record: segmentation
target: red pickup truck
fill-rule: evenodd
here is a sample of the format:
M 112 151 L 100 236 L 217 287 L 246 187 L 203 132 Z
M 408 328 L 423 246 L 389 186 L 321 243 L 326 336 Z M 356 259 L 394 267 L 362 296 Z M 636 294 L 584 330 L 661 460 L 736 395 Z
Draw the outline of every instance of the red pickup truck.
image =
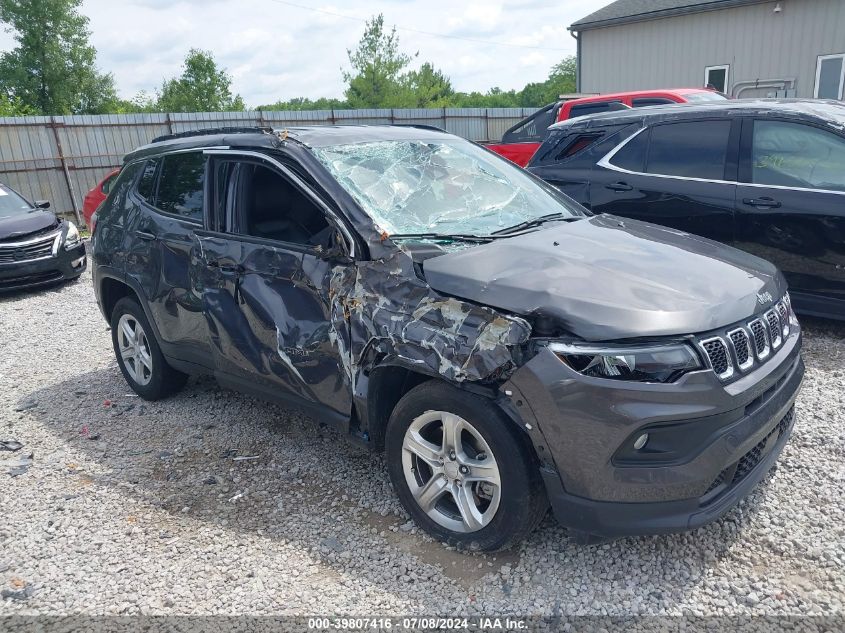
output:
M 560 101 L 548 105 L 515 125 L 505 132 L 500 143 L 486 145 L 487 148 L 524 167 L 539 147 L 549 126 L 557 122 L 576 117 L 605 112 L 624 107 L 640 107 L 676 103 L 712 101 L 721 100 L 726 98 L 723 94 L 709 89 L 669 89 L 665 90 L 650 90 L 607 94 Z

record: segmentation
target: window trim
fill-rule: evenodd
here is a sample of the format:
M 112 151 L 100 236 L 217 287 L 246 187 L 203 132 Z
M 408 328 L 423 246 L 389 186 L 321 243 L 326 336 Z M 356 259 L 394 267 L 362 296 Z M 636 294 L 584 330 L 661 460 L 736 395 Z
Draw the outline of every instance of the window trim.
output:
M 350 258 L 356 259 L 356 243 L 346 224 L 325 202 L 322 198 L 312 191 L 310 186 L 301 179 L 297 174 L 270 155 L 260 152 L 248 150 L 209 148 L 202 150 L 204 154 L 210 157 L 219 156 L 228 156 L 241 157 L 265 162 L 285 177 L 318 207 L 327 216 L 343 235 L 346 250 Z M 253 240 L 273 246 L 283 245 L 283 247 L 314 254 L 317 247 L 228 232 L 224 230 L 218 234 L 224 235 L 229 239 L 242 239 Z
M 814 94 L 814 98 L 819 99 L 819 94 L 822 62 L 829 59 L 840 59 L 842 62 L 841 66 L 837 101 L 838 100 L 842 100 L 845 96 L 845 52 L 840 53 L 821 55 L 817 56 L 817 62 L 815 75 Z
M 845 143 L 845 137 L 822 125 L 811 121 L 797 121 L 791 118 L 779 117 L 766 117 L 764 118 L 751 116 L 744 118 L 740 148 L 740 159 L 737 185 L 748 187 L 830 194 L 845 196 L 845 191 L 825 189 L 800 187 L 783 185 L 774 185 L 750 182 L 752 175 L 751 157 L 755 121 L 780 122 L 802 125 L 815 128 L 833 134 Z
M 706 66 L 704 70 L 704 86 L 712 85 L 709 82 L 709 74 L 711 70 L 725 70 L 724 90 L 720 91 L 726 94 L 731 94 L 731 88 L 729 80 L 730 78 L 730 64 L 723 64 L 719 65 Z
M 695 182 L 723 184 L 743 184 L 736 180 L 712 179 L 632 171 L 616 166 L 610 162 L 617 153 L 634 138 L 644 132 L 660 126 L 681 123 L 689 123 L 705 121 L 718 121 L 727 119 L 711 118 L 698 119 L 663 121 L 650 125 L 646 124 L 615 147 L 597 162 L 596 165 L 615 172 L 639 176 L 653 177 Z M 729 121 L 731 125 L 728 137 L 728 144 L 725 162 L 725 169 L 731 166 L 733 159 L 732 154 L 735 150 L 735 135 L 736 121 Z M 648 150 L 645 159 L 645 166 L 648 166 Z

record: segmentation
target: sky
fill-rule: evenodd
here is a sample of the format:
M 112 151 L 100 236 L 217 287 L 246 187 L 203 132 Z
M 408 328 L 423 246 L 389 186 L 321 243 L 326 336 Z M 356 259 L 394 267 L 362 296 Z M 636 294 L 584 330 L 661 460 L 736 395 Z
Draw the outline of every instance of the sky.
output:
M 349 66 L 346 50 L 355 46 L 364 31 L 364 20 L 383 12 L 386 24 L 396 26 L 402 51 L 419 54 L 415 65 L 427 60 L 446 73 L 456 91 L 483 91 L 496 85 L 505 90 L 522 88 L 527 82 L 545 80 L 552 65 L 575 51 L 576 44 L 566 27 L 610 1 L 566 0 L 557 3 L 540 0 L 484 1 L 410 0 L 310 2 L 306 0 L 181 0 L 84 0 L 81 11 L 90 19 L 91 41 L 97 50 L 99 70 L 114 74 L 120 97 L 130 98 L 142 90 L 152 94 L 164 79 L 178 75 L 187 51 L 193 47 L 211 51 L 219 65 L 226 68 L 233 79 L 233 88 L 251 107 L 297 97 L 342 97 L 344 86 L 340 68 Z M 11 34 L 0 32 L 0 50 L 8 50 L 14 45 Z M 450 37 L 436 37 L 417 32 L 424 31 Z

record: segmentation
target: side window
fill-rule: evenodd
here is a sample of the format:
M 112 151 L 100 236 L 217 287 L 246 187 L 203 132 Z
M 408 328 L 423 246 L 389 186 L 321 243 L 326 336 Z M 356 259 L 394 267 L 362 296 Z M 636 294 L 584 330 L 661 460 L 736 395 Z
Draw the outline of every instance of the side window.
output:
M 555 103 L 544 108 L 530 117 L 520 125 L 509 130 L 503 136 L 502 143 L 537 142 L 541 141 L 545 135 L 548 127 L 555 122 L 555 116 L 558 110 Z
M 156 177 L 159 159 L 151 159 L 144 163 L 143 171 L 139 180 L 137 188 L 137 193 L 144 199 L 152 205 L 154 200 Z
M 673 104 L 677 102 L 667 98 L 649 97 L 642 97 L 632 99 L 632 105 L 634 108 L 651 106 Z
M 239 167 L 236 219 L 234 233 L 312 247 L 329 247 L 334 232 L 326 219 L 323 210 L 282 174 L 264 165 L 243 162 Z
M 780 121 L 768 121 L 758 120 L 753 123 L 752 160 L 752 183 L 760 184 L 845 191 L 845 139 L 827 131 L 803 124 Z
M 601 132 L 580 134 L 564 142 L 562 149 L 558 153 L 554 160 L 564 160 L 573 157 L 589 147 L 605 135 Z
M 594 102 L 577 105 L 573 105 L 570 110 L 570 118 L 611 111 L 617 109 L 614 104 L 622 105 L 622 102 L 618 101 L 611 101 L 607 102 Z
M 656 126 L 651 129 L 646 172 L 656 174 L 718 180 L 724 179 L 725 166 L 731 122 L 727 120 L 712 120 L 666 124 Z
M 189 152 L 168 155 L 163 158 L 156 199 L 155 206 L 165 212 L 182 216 L 193 221 L 202 222 L 206 158 L 201 152 Z
M 113 184 L 116 179 L 118 174 L 114 174 L 107 178 L 103 183 L 101 187 L 101 192 L 105 194 L 109 193 Z
M 629 140 L 609 161 L 614 166 L 633 172 L 643 172 L 644 168 L 649 139 L 649 130 L 645 129 Z

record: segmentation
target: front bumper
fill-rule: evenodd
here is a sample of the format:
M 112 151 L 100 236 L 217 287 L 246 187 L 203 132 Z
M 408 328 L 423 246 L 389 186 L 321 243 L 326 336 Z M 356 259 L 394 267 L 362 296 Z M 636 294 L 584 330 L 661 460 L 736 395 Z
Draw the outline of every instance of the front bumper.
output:
M 586 377 L 569 369 L 550 352 L 542 352 L 517 371 L 503 389 L 509 390 L 523 421 L 527 421 L 543 465 L 541 470 L 554 514 L 561 524 L 580 532 L 607 537 L 680 531 L 696 528 L 720 517 L 743 498 L 769 471 L 789 437 L 794 424 L 794 404 L 804 375 L 800 330 L 796 326 L 772 359 L 734 383 L 722 385 L 711 371 L 695 372 L 670 385 L 619 382 Z M 663 428 L 674 432 L 683 451 L 660 463 L 618 461 L 619 448 L 644 431 Z
M 56 255 L 35 260 L 11 263 L 0 263 L 0 292 L 10 292 L 54 283 L 78 277 L 87 267 L 86 251 L 84 242 L 67 251 L 62 245 L 58 249 Z

